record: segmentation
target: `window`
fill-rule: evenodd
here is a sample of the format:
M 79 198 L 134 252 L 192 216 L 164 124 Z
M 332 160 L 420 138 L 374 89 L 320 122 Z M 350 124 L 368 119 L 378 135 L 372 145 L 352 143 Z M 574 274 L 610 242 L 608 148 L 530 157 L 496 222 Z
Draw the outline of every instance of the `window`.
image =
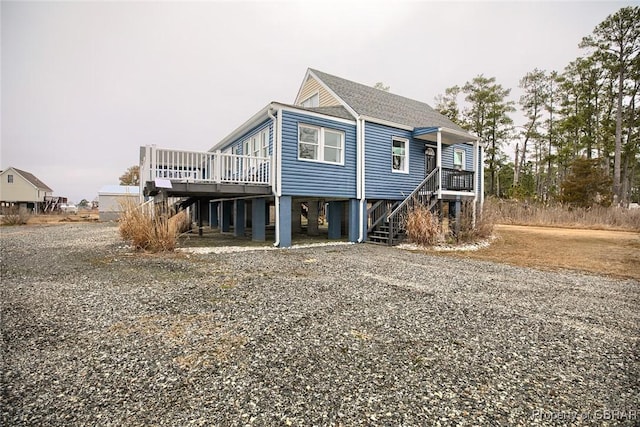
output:
M 268 157 L 269 137 L 269 129 L 266 129 L 261 132 L 243 141 L 243 154 L 245 155 L 257 157 Z
M 334 163 L 342 163 L 342 133 L 335 131 L 326 129 L 324 132 L 324 161 Z
M 13 183 L 14 181 L 14 176 L 12 174 L 8 174 L 10 175 L 7 175 L 7 182 L 9 183 Z
M 299 127 L 298 159 L 316 161 L 335 164 L 344 164 L 344 133 L 333 129 L 304 125 L 300 124 Z
M 397 172 L 408 173 L 408 140 L 404 139 L 394 138 L 392 141 L 392 172 Z
M 301 102 L 301 106 L 309 108 L 310 107 L 318 107 L 319 105 L 319 94 L 317 93 Z
M 251 155 L 251 140 L 249 139 L 247 139 L 243 141 L 243 154 L 246 155 Z
M 319 140 L 320 129 L 307 126 L 299 126 L 299 159 L 320 160 L 318 156 Z
M 259 155 L 259 156 L 264 158 L 268 156 L 269 138 L 269 129 L 266 129 L 261 132 L 260 136 L 261 140 L 261 149 Z
M 461 170 L 465 169 L 465 150 L 461 149 L 455 149 L 454 151 L 454 155 L 453 160 L 455 170 L 456 169 Z

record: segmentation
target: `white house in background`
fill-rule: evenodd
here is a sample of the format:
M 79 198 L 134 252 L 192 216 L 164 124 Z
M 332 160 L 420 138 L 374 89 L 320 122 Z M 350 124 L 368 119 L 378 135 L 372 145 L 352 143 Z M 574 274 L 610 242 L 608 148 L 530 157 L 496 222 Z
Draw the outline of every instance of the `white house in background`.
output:
M 53 190 L 33 174 L 13 167 L 8 167 L 6 170 L 0 171 L 0 207 L 2 210 L 17 206 L 21 209 L 25 209 L 34 213 L 44 212 L 46 203 L 52 196 Z
M 118 220 L 122 211 L 123 203 L 131 202 L 135 205 L 137 205 L 140 197 L 139 194 L 140 189 L 139 186 L 107 185 L 101 188 L 98 193 L 98 199 L 99 221 L 113 221 Z

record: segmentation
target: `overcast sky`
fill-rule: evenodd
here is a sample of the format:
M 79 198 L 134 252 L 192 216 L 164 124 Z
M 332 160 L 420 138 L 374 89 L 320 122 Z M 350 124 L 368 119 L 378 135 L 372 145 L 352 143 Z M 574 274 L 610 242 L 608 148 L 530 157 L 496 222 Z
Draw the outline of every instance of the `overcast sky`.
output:
M 493 77 L 516 96 L 519 78 L 535 68 L 560 71 L 581 53 L 577 43 L 610 14 L 634 2 L 356 2 L 345 0 L 337 2 L 15 2 L 1 1 L 1 140 L 0 169 L 13 166 L 33 173 L 54 189 L 54 194 L 75 201 L 95 199 L 100 186 L 118 183 L 118 177 L 130 166 L 138 163 L 139 146 L 149 144 L 170 148 L 205 151 L 273 100 L 292 104 L 308 66 L 371 86 L 381 80 L 395 93 L 434 105 L 434 97 L 455 84 L 463 84 L 480 73 Z

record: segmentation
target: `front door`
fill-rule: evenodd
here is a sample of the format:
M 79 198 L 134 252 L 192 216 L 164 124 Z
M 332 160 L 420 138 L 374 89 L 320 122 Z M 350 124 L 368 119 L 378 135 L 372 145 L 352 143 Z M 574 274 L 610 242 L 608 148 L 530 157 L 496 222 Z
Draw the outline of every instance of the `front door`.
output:
M 435 149 L 431 147 L 427 147 L 425 151 L 425 177 L 429 175 L 436 167 L 436 153 Z

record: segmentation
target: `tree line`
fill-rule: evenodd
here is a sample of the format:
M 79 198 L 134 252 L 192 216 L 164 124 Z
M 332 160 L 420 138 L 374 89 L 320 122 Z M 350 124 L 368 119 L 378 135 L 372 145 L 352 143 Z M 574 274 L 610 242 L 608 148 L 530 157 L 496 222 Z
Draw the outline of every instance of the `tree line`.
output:
M 493 78 L 480 74 L 464 84 L 450 87 L 436 97 L 436 109 L 478 136 L 485 142 L 485 188 L 489 195 L 547 202 L 558 201 L 580 206 L 640 203 L 640 115 L 637 108 L 640 98 L 640 7 L 634 6 L 621 9 L 604 20 L 578 44 L 584 54 L 568 64 L 562 71 L 533 69 L 520 79 L 519 86 L 524 92 L 517 103 L 510 98 L 511 89 L 505 88 Z M 516 126 L 511 116 L 517 109 L 523 112 L 525 124 Z M 505 153 L 505 145 L 515 139 L 517 143 L 513 159 Z

